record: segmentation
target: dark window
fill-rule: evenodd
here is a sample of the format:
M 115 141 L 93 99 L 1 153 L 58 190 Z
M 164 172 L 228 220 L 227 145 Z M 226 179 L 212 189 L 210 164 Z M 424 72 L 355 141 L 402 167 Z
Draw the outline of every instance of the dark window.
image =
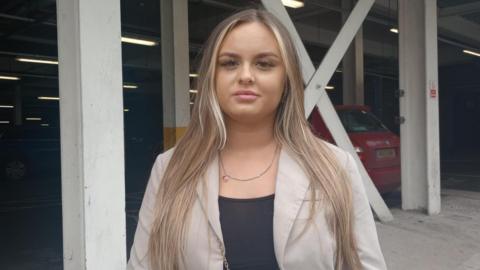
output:
M 385 131 L 389 130 L 371 113 L 363 110 L 346 110 L 344 111 L 339 111 L 338 113 L 340 117 L 341 121 L 345 128 L 348 133 L 363 132 L 372 132 Z

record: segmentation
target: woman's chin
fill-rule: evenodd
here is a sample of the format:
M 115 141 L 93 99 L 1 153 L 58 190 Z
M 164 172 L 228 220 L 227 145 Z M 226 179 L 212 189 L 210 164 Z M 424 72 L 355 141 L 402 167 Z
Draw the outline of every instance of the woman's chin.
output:
M 253 111 L 241 110 L 243 111 L 232 113 L 225 114 L 227 115 L 227 120 L 232 120 L 236 122 L 246 123 L 253 124 L 271 120 L 274 121 L 274 114 L 270 114 L 260 113 L 257 111 Z

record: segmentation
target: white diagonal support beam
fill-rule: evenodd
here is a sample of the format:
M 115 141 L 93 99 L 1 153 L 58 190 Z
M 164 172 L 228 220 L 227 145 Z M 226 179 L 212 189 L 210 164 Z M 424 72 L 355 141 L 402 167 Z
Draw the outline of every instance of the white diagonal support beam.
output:
M 329 49 L 318 68 L 305 89 L 305 109 L 307 116 L 312 111 L 315 105 L 320 99 L 322 95 L 326 94 L 324 90 L 325 87 L 333 75 L 338 65 L 342 59 L 355 36 L 358 30 L 361 26 L 373 4 L 375 0 L 360 0 L 355 6 L 339 33 L 337 37 Z
M 283 5 L 280 0 L 262 0 L 262 4 L 268 11 L 276 16 L 283 24 L 287 29 L 292 37 L 299 57 L 301 60 L 301 69 L 303 77 L 304 83 L 307 84 L 315 72 L 315 68 L 304 45 L 302 40 L 292 21 Z M 310 114 L 308 112 L 307 116 Z
M 316 71 L 312 62 L 294 25 L 281 1 L 261 0 L 267 10 L 279 18 L 289 31 L 294 41 L 301 63 L 304 82 L 308 85 L 305 90 L 305 112 L 308 117 L 316 105 L 334 139 L 340 147 L 348 151 L 354 156 L 360 171 L 370 204 L 378 217 L 382 221 L 391 221 L 393 217 L 385 203 L 381 197 L 355 151 L 353 146 L 329 98 L 325 91 L 325 87 L 333 75 L 336 68 L 345 54 L 349 46 L 375 0 L 359 0 L 355 6 L 346 22 Z

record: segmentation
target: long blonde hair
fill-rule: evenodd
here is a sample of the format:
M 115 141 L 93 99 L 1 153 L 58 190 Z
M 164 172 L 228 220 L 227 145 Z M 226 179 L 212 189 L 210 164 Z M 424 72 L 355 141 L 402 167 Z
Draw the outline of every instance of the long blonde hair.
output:
M 319 190 L 329 227 L 336 240 L 335 269 L 360 269 L 360 263 L 353 231 L 352 194 L 346 172 L 335 158 L 334 154 L 328 146 L 314 136 L 304 115 L 304 89 L 299 60 L 293 43 L 288 32 L 277 18 L 265 11 L 250 9 L 235 14 L 222 21 L 213 31 L 206 43 L 199 67 L 196 88 L 198 92 L 192 112 L 191 120 L 185 134 L 179 141 L 166 168 L 158 191 L 149 243 L 149 256 L 152 269 L 173 270 L 179 269 L 180 262 L 183 258 L 186 231 L 189 223 L 190 211 L 196 198 L 196 189 L 197 185 L 218 153 L 225 146 L 227 135 L 224 120 L 214 89 L 217 55 L 221 44 L 227 34 L 238 25 L 251 22 L 260 22 L 272 31 L 279 45 L 287 77 L 286 89 L 277 110 L 274 128 L 274 135 L 281 147 L 290 151 L 309 177 L 311 184 L 311 194 L 315 200 L 315 190 Z M 316 205 L 312 204 L 309 215 L 314 216 Z

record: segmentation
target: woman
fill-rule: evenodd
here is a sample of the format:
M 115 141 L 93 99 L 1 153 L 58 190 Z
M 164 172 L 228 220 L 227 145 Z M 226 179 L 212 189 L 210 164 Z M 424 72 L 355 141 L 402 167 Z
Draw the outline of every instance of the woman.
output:
M 378 241 L 374 221 L 357 168 L 351 156 L 342 150 L 318 139 L 313 135 L 304 116 L 303 84 L 297 55 L 287 31 L 275 17 L 264 11 L 246 10 L 227 18 L 217 26 L 206 43 L 197 81 L 198 94 L 192 113 L 192 118 L 186 133 L 174 148 L 159 156 L 155 162 L 139 215 L 139 220 L 129 263 L 130 269 L 269 269 L 386 269 Z

